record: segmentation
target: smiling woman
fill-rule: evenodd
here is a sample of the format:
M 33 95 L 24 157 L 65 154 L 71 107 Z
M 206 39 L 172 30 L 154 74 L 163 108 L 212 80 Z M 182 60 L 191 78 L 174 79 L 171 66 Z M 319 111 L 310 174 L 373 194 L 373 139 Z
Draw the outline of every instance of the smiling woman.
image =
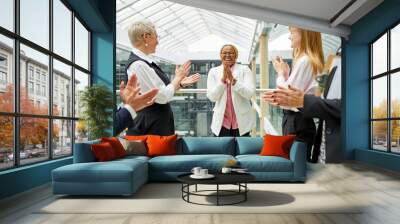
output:
M 251 97 L 255 95 L 255 88 L 252 73 L 246 65 L 235 64 L 239 54 L 237 48 L 233 45 L 228 44 L 223 46 L 220 51 L 220 57 L 223 65 L 210 69 L 207 81 L 207 97 L 213 102 L 215 102 L 214 111 L 212 120 L 211 129 L 215 136 L 249 136 L 251 130 L 255 125 L 256 118 L 250 102 Z

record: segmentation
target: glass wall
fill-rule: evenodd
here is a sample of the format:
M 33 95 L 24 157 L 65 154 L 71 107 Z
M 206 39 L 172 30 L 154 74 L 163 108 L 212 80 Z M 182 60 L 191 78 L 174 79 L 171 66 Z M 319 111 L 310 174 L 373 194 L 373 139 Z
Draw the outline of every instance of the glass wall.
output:
M 70 7 L 60 0 L 20 0 L 19 8 L 14 8 L 19 5 L 12 0 L 2 0 L 0 4 L 0 26 L 5 29 L 0 29 L 0 148 L 0 170 L 72 155 L 72 151 L 75 120 L 79 120 L 79 110 L 73 107 L 79 100 L 78 94 L 82 87 L 90 85 L 90 43 L 89 39 L 90 33 L 86 27 L 74 14 Z M 20 25 L 14 30 L 14 20 L 16 15 L 20 15 Z M 19 12 L 14 15 L 15 10 Z M 11 32 L 2 31 L 6 29 Z M 76 55 L 75 59 L 71 55 Z
M 371 59 L 371 72 L 370 76 L 371 88 L 371 148 L 377 150 L 396 153 L 400 153 L 400 94 L 398 87 L 400 84 L 400 65 L 399 61 L 400 55 L 400 25 L 396 25 L 379 37 L 370 45 Z

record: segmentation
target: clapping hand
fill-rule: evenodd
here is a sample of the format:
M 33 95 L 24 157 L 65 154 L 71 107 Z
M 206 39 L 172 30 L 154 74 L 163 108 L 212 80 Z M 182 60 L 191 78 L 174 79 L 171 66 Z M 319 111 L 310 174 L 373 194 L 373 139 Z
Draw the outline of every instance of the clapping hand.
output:
M 304 105 L 304 92 L 299 89 L 293 87 L 289 85 L 289 88 L 285 88 L 278 85 L 278 89 L 274 91 L 264 93 L 262 97 L 264 101 L 269 103 L 273 105 L 280 106 L 289 107 L 302 108 Z
M 186 77 L 181 81 L 180 85 L 183 87 L 191 86 L 192 85 L 196 83 L 201 79 L 201 75 L 199 73 L 195 73 L 197 74 L 194 74 L 190 76 Z
M 189 74 L 191 65 L 191 61 L 188 61 L 186 62 L 182 65 L 180 66 L 176 65 L 175 74 L 177 78 L 178 78 L 180 82 L 181 81 Z
M 282 57 L 277 56 L 273 61 L 273 66 L 275 70 L 278 74 L 283 74 L 285 80 L 288 79 L 289 75 L 289 72 L 290 68 L 288 64 L 282 59 Z
M 231 69 L 231 66 L 228 64 L 224 64 L 224 68 L 222 80 L 221 81 L 226 84 L 231 85 L 229 84 L 235 85 L 236 81 L 236 80 L 233 76 Z
M 153 104 L 155 100 L 155 96 L 157 95 L 158 91 L 158 89 L 154 89 L 150 90 L 146 93 L 140 94 L 140 88 L 138 85 L 137 78 L 135 74 L 131 74 L 133 75 L 130 77 L 126 86 L 125 85 L 124 81 L 121 82 L 120 87 L 120 96 L 123 103 L 129 105 L 137 112 L 144 108 L 149 106 Z

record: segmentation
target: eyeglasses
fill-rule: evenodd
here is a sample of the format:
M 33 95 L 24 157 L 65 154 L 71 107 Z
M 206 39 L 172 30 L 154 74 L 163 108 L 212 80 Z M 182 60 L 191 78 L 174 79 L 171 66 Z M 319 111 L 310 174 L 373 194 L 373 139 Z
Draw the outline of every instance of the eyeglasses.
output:
M 220 54 L 225 55 L 235 55 L 235 53 L 233 52 L 223 52 Z

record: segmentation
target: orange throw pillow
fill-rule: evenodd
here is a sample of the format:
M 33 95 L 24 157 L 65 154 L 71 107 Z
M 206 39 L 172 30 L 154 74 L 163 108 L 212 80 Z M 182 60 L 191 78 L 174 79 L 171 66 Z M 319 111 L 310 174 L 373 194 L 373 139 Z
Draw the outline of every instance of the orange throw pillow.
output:
M 126 140 L 131 141 L 135 141 L 139 140 L 145 142 L 146 142 L 146 141 L 148 137 L 148 135 L 134 136 L 126 135 L 125 138 Z
M 121 158 L 126 156 L 126 151 L 123 146 L 118 139 L 119 138 L 113 137 L 103 137 L 101 140 L 101 142 L 108 142 L 112 147 L 114 151 L 117 158 Z
M 260 153 L 260 155 L 265 156 L 279 156 L 288 159 L 290 158 L 290 149 L 294 141 L 295 137 L 295 135 L 280 136 L 268 135 L 268 134 L 264 136 L 264 142 L 263 147 Z
M 148 135 L 147 139 L 148 155 L 148 156 L 152 157 L 164 155 L 176 155 L 176 145 L 177 135 L 165 136 L 152 135 Z
M 103 142 L 98 144 L 93 144 L 91 145 L 91 149 L 97 161 L 103 162 L 104 161 L 109 161 L 117 158 L 117 157 L 114 150 L 113 149 L 111 144 L 107 142 Z

